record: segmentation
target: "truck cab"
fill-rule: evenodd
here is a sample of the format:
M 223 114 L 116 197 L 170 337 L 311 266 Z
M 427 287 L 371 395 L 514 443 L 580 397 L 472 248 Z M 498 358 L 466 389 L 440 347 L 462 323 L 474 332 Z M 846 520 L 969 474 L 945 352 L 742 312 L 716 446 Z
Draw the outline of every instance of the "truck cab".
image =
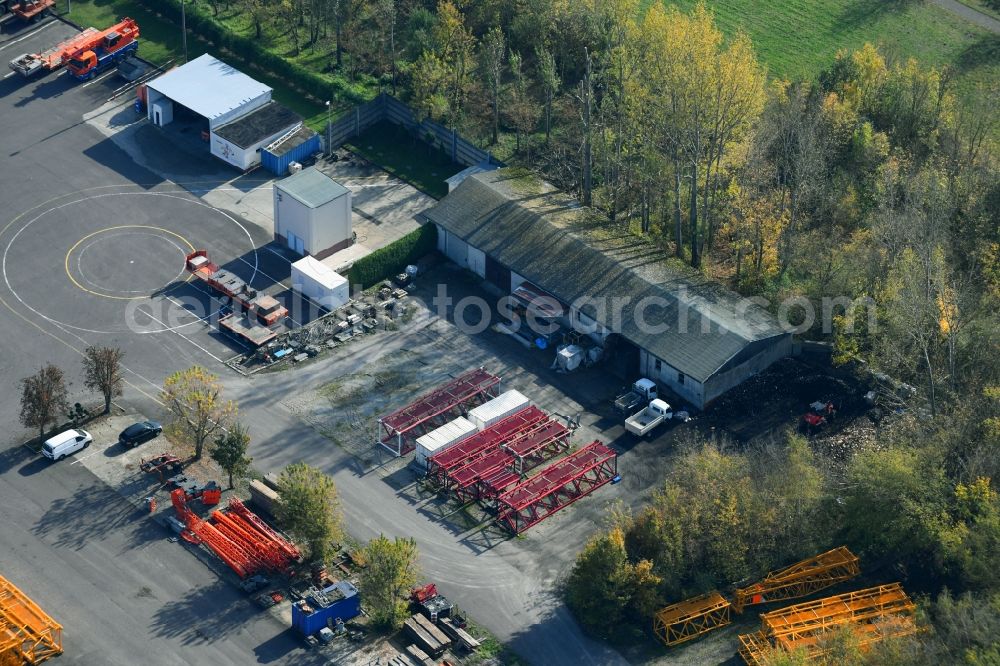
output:
M 97 60 L 97 54 L 92 50 L 86 50 L 77 53 L 68 60 L 67 67 L 74 76 L 78 78 L 85 75 L 88 71 L 96 66 Z
M 632 414 L 639 405 L 647 403 L 658 398 L 658 388 L 655 382 L 646 378 L 640 378 L 634 382 L 632 386 L 616 397 L 614 404 L 615 412 L 624 417 Z

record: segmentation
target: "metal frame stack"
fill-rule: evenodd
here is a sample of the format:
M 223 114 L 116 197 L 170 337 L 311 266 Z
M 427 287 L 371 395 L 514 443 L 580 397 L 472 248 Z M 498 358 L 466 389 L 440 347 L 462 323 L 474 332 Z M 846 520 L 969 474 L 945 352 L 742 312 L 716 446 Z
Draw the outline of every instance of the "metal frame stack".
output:
M 460 375 L 401 409 L 378 419 L 377 428 L 377 439 L 380 444 L 396 456 L 401 456 L 414 448 L 413 439 L 446 422 L 450 415 L 485 402 L 484 398 L 496 397 L 501 379 L 481 367 Z
M 797 563 L 779 571 L 769 573 L 763 580 L 751 586 L 734 590 L 733 609 L 740 614 L 746 606 L 803 597 L 854 577 L 860 573 L 858 557 L 844 547 L 840 547 Z
M 613 480 L 617 475 L 617 454 L 599 441 L 595 441 L 576 452 L 548 466 L 541 472 L 503 493 L 497 500 L 498 522 L 515 534 L 519 534 L 556 512 Z
M 211 550 L 242 578 L 264 571 L 287 572 L 301 557 L 301 553 L 294 545 L 272 529 L 237 498 L 230 499 L 228 511 L 212 511 L 211 521 L 202 519 L 193 513 L 187 505 L 183 489 L 175 489 L 171 494 L 171 499 L 180 519 L 184 522 L 186 529 L 183 536 L 192 543 L 203 544 Z
M 0 663 L 8 663 L 9 660 L 27 664 L 39 664 L 51 657 L 62 654 L 62 627 L 49 616 L 32 600 L 6 579 L 0 576 Z
M 861 645 L 869 645 L 890 636 L 894 637 L 915 633 L 917 628 L 913 620 L 915 605 L 898 583 L 874 587 L 803 603 L 761 615 L 762 629 L 758 632 L 739 636 L 740 643 L 739 652 L 749 666 L 763 666 L 772 651 L 781 649 L 787 651 L 804 650 L 811 659 L 823 655 L 827 650 L 823 643 L 833 630 L 848 626 L 859 638 Z
M 653 628 L 655 634 L 668 646 L 674 646 L 696 638 L 717 628 L 731 624 L 730 603 L 716 591 L 682 601 L 663 608 L 655 614 Z
M 430 457 L 428 461 L 428 477 L 442 486 L 448 487 L 452 481 L 452 474 L 472 462 L 489 454 L 531 427 L 547 418 L 545 412 L 534 406 L 530 406 L 475 434 L 455 445 Z

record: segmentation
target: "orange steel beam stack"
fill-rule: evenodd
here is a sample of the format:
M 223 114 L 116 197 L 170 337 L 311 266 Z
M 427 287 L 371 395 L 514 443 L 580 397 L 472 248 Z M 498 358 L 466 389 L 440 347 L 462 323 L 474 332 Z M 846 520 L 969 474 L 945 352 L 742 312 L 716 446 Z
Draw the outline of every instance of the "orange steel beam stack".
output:
M 860 573 L 858 558 L 845 547 L 840 547 L 817 556 L 804 560 L 779 571 L 769 573 L 762 581 L 748 587 L 735 590 L 732 606 L 735 611 L 740 614 L 746 606 L 803 597 L 854 577 Z
M 51 657 L 62 654 L 62 626 L 57 623 L 29 598 L 10 582 L 0 576 L 0 664 L 11 660 L 12 655 L 27 664 L 38 664 Z
M 685 600 L 663 608 L 655 614 L 653 628 L 656 635 L 668 646 L 674 646 L 696 638 L 712 630 L 727 625 L 731 622 L 729 610 L 731 604 L 717 592 L 713 591 L 704 595 Z
M 913 621 L 915 606 L 898 583 L 870 588 L 800 604 L 761 615 L 762 627 L 760 632 L 740 636 L 740 653 L 746 662 L 752 666 L 764 663 L 769 649 L 780 649 L 791 651 L 803 648 L 812 659 L 826 652 L 823 643 L 830 632 L 842 627 L 849 627 L 858 637 L 862 646 L 870 645 L 888 636 L 900 636 L 918 631 Z

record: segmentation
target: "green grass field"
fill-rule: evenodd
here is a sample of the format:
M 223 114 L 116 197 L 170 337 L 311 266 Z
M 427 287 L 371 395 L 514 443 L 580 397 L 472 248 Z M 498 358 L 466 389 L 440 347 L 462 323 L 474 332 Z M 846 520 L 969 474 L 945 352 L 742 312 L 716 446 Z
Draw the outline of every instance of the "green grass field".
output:
M 742 28 L 750 36 L 760 57 L 772 75 L 794 79 L 813 78 L 831 63 L 839 49 L 855 50 L 868 41 L 899 57 L 914 57 L 926 64 L 954 66 L 957 70 L 959 88 L 963 89 L 979 81 L 996 80 L 1000 73 L 1000 36 L 995 35 L 944 9 L 921 0 L 783 0 L 779 2 L 763 2 L 759 0 L 707 0 L 718 24 L 729 35 Z M 691 9 L 698 0 L 666 0 L 666 4 L 675 4 L 682 9 Z M 643 0 L 646 7 L 658 0 Z
M 83 27 L 94 27 L 101 29 L 112 25 L 123 16 L 129 16 L 138 22 L 140 29 L 140 46 L 139 55 L 148 61 L 158 65 L 174 60 L 179 65 L 183 59 L 182 41 L 179 27 L 155 14 L 132 0 L 73 0 L 71 12 L 63 16 Z M 274 88 L 273 98 L 305 117 L 307 125 L 320 132 L 324 129 L 327 115 L 324 105 L 315 103 L 289 88 L 273 77 L 258 71 L 251 71 L 251 75 Z M 188 58 L 193 59 L 210 50 L 208 45 L 189 33 L 188 38 Z M 236 67 L 249 69 L 246 64 L 230 56 L 222 56 Z M 214 56 L 219 54 L 213 50 Z
M 443 151 L 430 148 L 427 144 L 412 136 L 402 127 L 383 121 L 374 125 L 360 135 L 346 144 L 348 148 L 435 198 L 441 199 L 447 192 L 447 185 L 444 180 L 459 171 L 464 167 L 451 161 Z

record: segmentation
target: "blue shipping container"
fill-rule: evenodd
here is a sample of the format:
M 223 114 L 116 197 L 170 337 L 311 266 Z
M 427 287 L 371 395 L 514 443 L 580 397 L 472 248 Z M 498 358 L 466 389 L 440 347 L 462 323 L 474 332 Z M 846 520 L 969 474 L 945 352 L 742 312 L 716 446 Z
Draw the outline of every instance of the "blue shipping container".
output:
M 321 137 L 314 132 L 310 138 L 284 152 L 286 146 L 282 145 L 277 148 L 278 154 L 273 153 L 265 148 L 261 152 L 261 165 L 270 172 L 278 176 L 288 175 L 288 167 L 291 162 L 296 161 L 300 162 L 322 150 Z
M 347 581 L 341 581 L 322 590 L 332 602 L 324 608 L 313 596 L 308 596 L 305 600 L 294 603 L 292 607 L 292 626 L 305 636 L 314 635 L 321 629 L 331 624 L 338 618 L 345 622 L 361 614 L 360 599 L 357 589 Z M 305 611 L 304 606 L 310 609 Z

